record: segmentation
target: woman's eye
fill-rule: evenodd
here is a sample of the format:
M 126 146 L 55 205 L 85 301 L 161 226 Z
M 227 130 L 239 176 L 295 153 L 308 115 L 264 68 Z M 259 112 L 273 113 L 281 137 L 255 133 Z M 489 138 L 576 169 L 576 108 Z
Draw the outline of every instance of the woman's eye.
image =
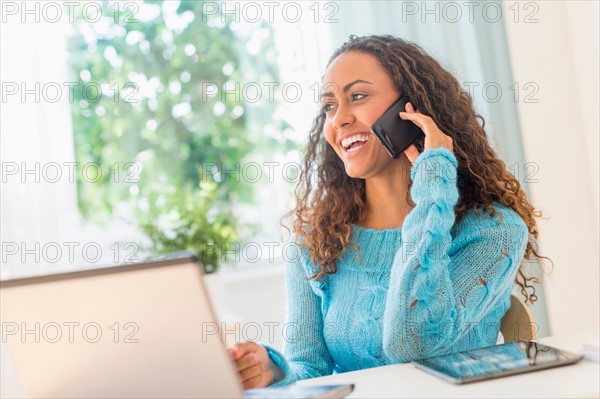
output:
M 322 108 L 323 111 L 326 112 L 330 111 L 335 104 L 329 103 L 327 103 L 323 105 Z
M 322 109 L 324 112 L 328 112 L 332 110 L 336 105 L 335 103 L 327 103 L 322 105 Z M 368 95 L 357 93 L 353 93 L 351 96 L 352 101 L 357 101 L 361 100 L 367 96 Z

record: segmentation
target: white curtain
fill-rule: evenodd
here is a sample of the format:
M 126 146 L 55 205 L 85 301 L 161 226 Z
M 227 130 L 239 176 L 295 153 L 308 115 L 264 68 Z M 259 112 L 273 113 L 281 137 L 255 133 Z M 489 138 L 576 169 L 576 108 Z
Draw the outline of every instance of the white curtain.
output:
M 8 278 L 23 274 L 42 273 L 57 266 L 43 260 L 55 259 L 57 246 L 65 250 L 64 243 L 73 239 L 74 227 L 77 219 L 76 184 L 68 174 L 74 158 L 68 87 L 63 84 L 69 81 L 66 75 L 66 52 L 64 42 L 67 20 L 54 23 L 41 22 L 37 23 L 31 17 L 23 24 L 18 16 L 9 17 L 3 22 L 1 39 L 2 101 L 2 115 L 0 126 L 2 169 L 1 194 L 2 219 L 1 223 L 2 259 L 1 278 Z M 61 99 L 57 100 L 56 86 L 62 87 Z M 46 245 L 47 257 L 42 254 Z
M 69 163 L 74 161 L 71 119 L 67 93 L 63 92 L 60 100 L 55 102 L 56 92 L 49 89 L 68 81 L 66 74 L 66 55 L 64 44 L 66 24 L 62 23 L 51 24 L 43 22 L 20 23 L 18 16 L 2 21 L 2 33 L 0 37 L 0 49 L 1 91 L 0 148 L 2 171 L 0 183 L 1 191 L 1 262 L 0 277 L 4 279 L 24 275 L 43 273 L 62 266 L 44 262 L 43 249 L 46 245 L 48 257 L 53 258 L 57 255 L 50 250 L 73 240 L 74 228 L 77 218 L 76 187 L 65 174 Z M 0 381 L 2 397 L 25 397 L 6 348 L 0 342 Z M 33 91 L 22 98 L 23 89 Z M 63 168 L 58 169 L 49 164 L 54 162 Z M 62 173 L 62 178 L 57 180 L 57 170 Z

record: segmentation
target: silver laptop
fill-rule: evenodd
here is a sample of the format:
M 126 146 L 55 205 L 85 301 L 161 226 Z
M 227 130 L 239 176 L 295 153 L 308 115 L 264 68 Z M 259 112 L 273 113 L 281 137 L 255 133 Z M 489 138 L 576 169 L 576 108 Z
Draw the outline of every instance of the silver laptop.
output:
M 2 326 L 2 344 L 8 352 L 25 395 L 34 398 L 172 398 L 199 397 L 222 398 L 261 397 L 344 397 L 352 391 L 353 385 L 318 387 L 273 388 L 243 391 L 233 362 L 227 353 L 218 322 L 202 279 L 203 269 L 196 258 L 185 252 L 141 263 L 10 280 L 0 281 L 0 319 Z

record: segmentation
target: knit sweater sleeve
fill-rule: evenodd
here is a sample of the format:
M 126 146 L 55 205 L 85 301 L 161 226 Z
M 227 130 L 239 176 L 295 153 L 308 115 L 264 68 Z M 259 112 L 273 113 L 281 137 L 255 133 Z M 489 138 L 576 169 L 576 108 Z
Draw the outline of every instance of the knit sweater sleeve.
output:
M 283 355 L 272 347 L 265 345 L 271 361 L 283 371 L 284 378 L 276 382 L 271 386 L 283 386 L 299 380 L 332 374 L 334 363 L 326 346 L 323 334 L 324 326 L 322 308 L 323 295 L 319 295 L 322 284 L 313 280 L 307 281 L 307 277 L 311 277 L 309 262 L 301 255 L 298 260 L 287 262 L 286 277 L 287 304 L 286 321 L 282 331 L 284 335 Z
M 517 213 L 507 208 L 502 209 L 503 220 L 488 215 L 472 216 L 453 238 L 451 232 L 455 219 L 454 207 L 458 200 L 458 194 L 456 174 L 457 162 L 453 153 L 446 149 L 438 148 L 425 151 L 417 159 L 411 171 L 412 184 L 411 195 L 416 207 L 407 215 L 402 228 L 402 243 L 393 262 L 383 321 L 383 350 L 389 362 L 404 362 L 445 353 L 485 316 L 510 294 L 518 268 L 523 258 L 528 236 L 528 228 Z

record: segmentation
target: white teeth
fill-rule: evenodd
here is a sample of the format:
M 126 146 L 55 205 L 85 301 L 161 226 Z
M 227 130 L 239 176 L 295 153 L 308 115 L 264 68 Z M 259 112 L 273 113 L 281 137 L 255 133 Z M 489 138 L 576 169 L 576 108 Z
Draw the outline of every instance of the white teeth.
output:
M 369 137 L 370 134 L 359 134 L 343 139 L 341 143 L 343 147 L 347 148 L 348 146 L 357 141 L 368 141 Z
M 361 145 L 356 145 L 358 146 L 353 146 L 352 148 L 345 150 L 348 152 L 352 152 L 356 151 L 361 147 L 363 146 Z

